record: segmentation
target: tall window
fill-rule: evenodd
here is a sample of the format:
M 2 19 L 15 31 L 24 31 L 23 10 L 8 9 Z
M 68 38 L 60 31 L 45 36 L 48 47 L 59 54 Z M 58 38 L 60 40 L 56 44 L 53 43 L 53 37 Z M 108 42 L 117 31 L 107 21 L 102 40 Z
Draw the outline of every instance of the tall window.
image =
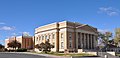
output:
M 41 37 L 40 35 L 39 38 L 39 42 L 41 38 Z
M 65 40 L 64 39 L 63 37 L 64 37 L 63 33 L 61 33 L 61 41 Z
M 69 39 L 72 40 L 72 33 L 69 33 Z
M 69 42 L 69 48 L 72 48 L 72 42 Z
M 62 41 L 61 43 L 61 49 L 65 48 L 64 47 L 64 43 Z
M 54 35 L 53 33 L 52 38 L 55 39 L 55 34 Z
M 55 44 L 54 41 L 52 45 L 55 47 Z
M 48 39 L 49 39 L 49 35 L 47 36 L 46 34 L 47 38 Z
M 51 35 L 49 35 L 49 39 L 51 39 Z
M 45 38 L 46 40 L 50 38 L 46 35 Z
M 36 37 L 36 41 L 38 41 L 38 37 Z
M 69 48 L 72 48 L 72 33 L 69 33 Z
M 44 36 L 42 36 L 42 40 L 44 40 Z

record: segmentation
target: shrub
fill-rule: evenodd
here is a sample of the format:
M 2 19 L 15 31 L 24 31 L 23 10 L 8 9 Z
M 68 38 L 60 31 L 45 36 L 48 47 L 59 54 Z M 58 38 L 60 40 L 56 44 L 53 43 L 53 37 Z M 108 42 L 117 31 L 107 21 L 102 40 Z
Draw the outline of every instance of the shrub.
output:
M 15 50 L 8 50 L 8 52 L 15 52 Z
M 5 47 L 4 51 L 8 51 L 7 47 L 6 49 Z
M 20 48 L 20 49 L 15 50 L 18 52 L 26 52 L 28 50 L 24 48 Z

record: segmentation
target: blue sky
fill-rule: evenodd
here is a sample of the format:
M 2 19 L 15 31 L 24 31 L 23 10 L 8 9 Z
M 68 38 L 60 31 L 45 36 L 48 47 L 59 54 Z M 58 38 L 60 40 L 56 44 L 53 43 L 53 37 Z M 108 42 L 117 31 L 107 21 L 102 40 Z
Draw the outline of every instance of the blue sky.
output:
M 30 35 L 34 35 L 34 29 L 37 27 L 50 23 L 62 21 L 67 20 L 67 21 L 78 22 L 80 23 L 92 25 L 94 27 L 98 28 L 98 30 L 103 32 L 105 31 L 109 31 L 114 32 L 114 29 L 118 27 L 120 27 L 120 0 L 0 0 L 0 43 L 4 44 L 4 39 L 5 39 L 10 36 L 17 35 L 21 35 L 21 33 L 29 33 Z

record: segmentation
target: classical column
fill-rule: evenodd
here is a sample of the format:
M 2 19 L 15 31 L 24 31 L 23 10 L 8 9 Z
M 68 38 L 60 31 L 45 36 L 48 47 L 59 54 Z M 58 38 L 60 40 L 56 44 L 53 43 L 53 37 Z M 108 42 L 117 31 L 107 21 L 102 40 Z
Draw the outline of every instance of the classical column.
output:
M 82 41 L 82 34 L 80 32 L 80 47 L 81 49 L 83 44 Z
M 87 44 L 88 44 L 87 37 L 87 32 L 85 35 L 85 41 L 86 39 L 85 43 L 86 41 L 86 49 L 88 49 L 88 45 Z
M 75 48 L 77 51 L 78 47 L 78 32 L 76 32 L 76 42 L 75 40 L 76 46 Z M 80 38 L 79 37 L 79 39 L 80 39 Z
M 86 49 L 88 49 L 88 42 L 87 33 L 85 34 L 85 38 L 86 42 L 85 40 L 86 44 Z
M 89 34 L 87 34 L 87 36 L 88 44 L 87 45 L 89 50 Z
M 92 35 L 92 41 L 93 39 L 92 48 L 93 50 L 94 48 L 95 39 L 94 41 L 94 35 Z
M 94 49 L 96 46 L 96 35 L 94 35 Z
M 86 36 L 84 32 L 84 47 L 86 50 Z
M 80 31 L 78 34 L 78 42 L 77 40 L 78 44 L 77 48 L 78 46 L 78 49 L 81 48 L 81 44 L 80 40 L 81 42 L 80 37 Z
M 89 33 L 89 49 L 91 49 L 91 38 Z
M 92 34 L 90 34 L 91 41 L 90 39 L 91 43 L 91 50 L 92 48 Z
M 91 44 L 92 48 L 93 50 L 94 42 L 94 38 L 92 34 L 92 41 L 91 39 L 92 45 Z
M 84 48 L 84 33 L 82 33 L 82 48 Z

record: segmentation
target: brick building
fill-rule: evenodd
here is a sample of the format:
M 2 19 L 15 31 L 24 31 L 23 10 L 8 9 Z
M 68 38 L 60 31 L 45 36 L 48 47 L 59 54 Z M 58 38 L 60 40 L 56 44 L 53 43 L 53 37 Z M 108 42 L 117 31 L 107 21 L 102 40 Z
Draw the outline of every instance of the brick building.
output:
M 8 43 L 14 41 L 12 40 L 16 40 L 21 43 L 21 48 L 32 49 L 34 44 L 33 41 L 33 37 L 31 36 L 18 36 L 16 37 L 11 37 L 7 39 L 5 39 L 5 48 L 8 48 L 8 44 L 7 46 Z

